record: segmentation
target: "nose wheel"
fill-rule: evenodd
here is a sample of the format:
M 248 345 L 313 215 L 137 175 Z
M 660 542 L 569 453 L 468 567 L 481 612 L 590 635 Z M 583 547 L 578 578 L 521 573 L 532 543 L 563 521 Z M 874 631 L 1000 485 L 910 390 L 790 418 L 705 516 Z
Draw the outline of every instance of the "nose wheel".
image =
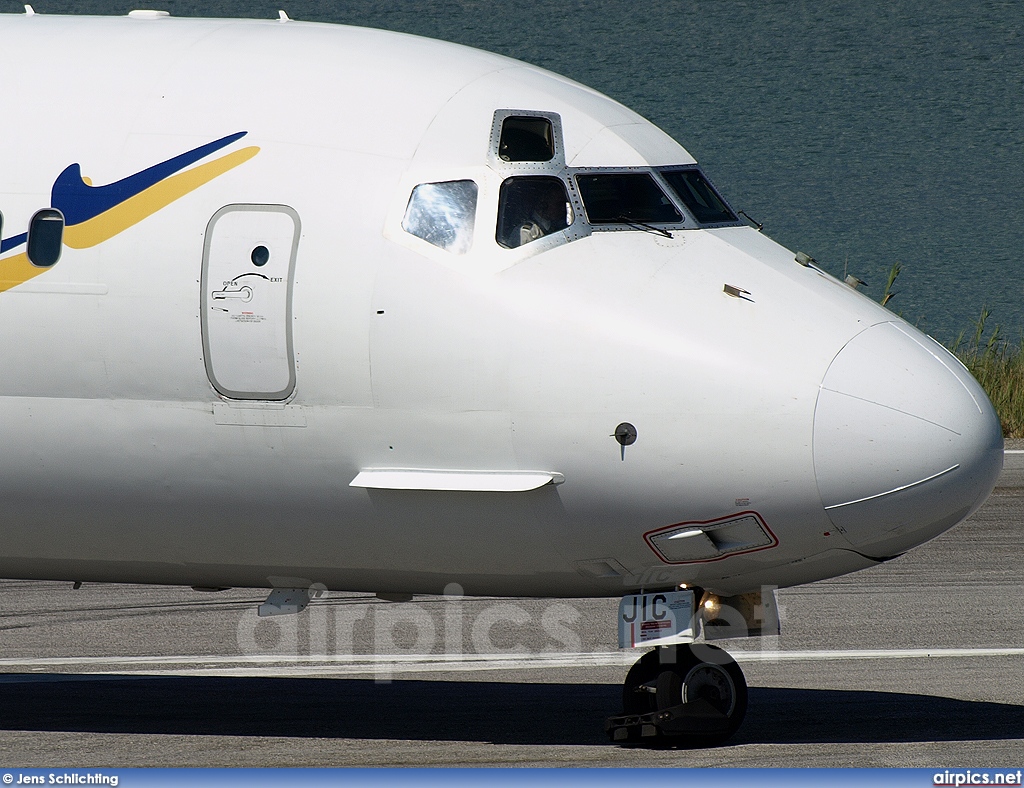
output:
M 747 706 L 747 687 L 741 669 L 727 653 L 718 647 L 702 643 L 660 647 L 640 658 L 628 672 L 623 689 L 623 714 L 607 719 L 606 730 L 613 741 L 625 743 L 648 743 L 661 745 L 710 746 L 723 742 L 735 733 L 744 718 Z

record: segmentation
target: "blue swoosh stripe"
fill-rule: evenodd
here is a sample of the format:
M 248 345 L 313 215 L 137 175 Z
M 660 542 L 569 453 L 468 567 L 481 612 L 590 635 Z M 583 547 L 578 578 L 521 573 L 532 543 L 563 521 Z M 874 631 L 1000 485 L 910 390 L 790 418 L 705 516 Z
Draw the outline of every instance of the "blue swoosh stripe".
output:
M 22 234 L 5 239 L 0 242 L 0 254 L 10 249 L 20 245 L 26 243 L 27 239 L 27 233 L 22 233 Z
M 111 184 L 97 187 L 89 186 L 82 180 L 81 169 L 78 163 L 70 165 L 55 180 L 51 196 L 51 205 L 63 213 L 66 226 L 73 226 L 89 220 L 138 194 L 175 173 L 245 136 L 247 132 L 241 131 L 201 146 L 160 163 Z M 16 239 L 9 239 L 3 242 L 2 247 L 8 248 L 7 243 Z

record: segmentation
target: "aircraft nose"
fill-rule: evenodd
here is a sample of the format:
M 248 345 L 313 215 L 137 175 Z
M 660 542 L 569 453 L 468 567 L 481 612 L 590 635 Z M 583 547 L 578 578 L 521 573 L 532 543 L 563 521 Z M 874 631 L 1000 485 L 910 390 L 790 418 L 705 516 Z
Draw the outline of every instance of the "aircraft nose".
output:
M 814 416 L 813 443 L 815 473 L 821 499 L 832 522 L 862 554 L 880 558 L 896 555 L 939 534 L 975 511 L 992 491 L 1003 463 L 1003 441 L 998 417 L 982 388 L 951 354 L 931 339 L 907 326 L 889 322 L 870 327 L 854 338 L 836 356 L 822 380 Z

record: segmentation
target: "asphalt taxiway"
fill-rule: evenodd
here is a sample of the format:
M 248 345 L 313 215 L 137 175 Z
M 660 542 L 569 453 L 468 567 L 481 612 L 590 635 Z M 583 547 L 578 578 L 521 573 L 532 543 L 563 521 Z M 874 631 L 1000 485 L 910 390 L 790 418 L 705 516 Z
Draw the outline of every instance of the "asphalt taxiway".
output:
M 751 701 L 745 723 L 728 745 L 708 750 L 654 750 L 611 745 L 603 733 L 603 718 L 619 710 L 621 681 L 635 656 L 615 648 L 615 600 L 428 599 L 400 606 L 363 595 L 328 594 L 300 615 L 260 620 L 254 615 L 262 593 L 241 589 L 205 594 L 186 589 L 0 581 L 0 766 L 368 766 L 372 765 L 643 766 L 1020 766 L 1024 746 L 1024 443 L 1011 442 L 1000 484 L 987 504 L 967 522 L 901 558 L 861 573 L 779 592 L 784 635 L 759 642 L 729 644 L 749 680 Z

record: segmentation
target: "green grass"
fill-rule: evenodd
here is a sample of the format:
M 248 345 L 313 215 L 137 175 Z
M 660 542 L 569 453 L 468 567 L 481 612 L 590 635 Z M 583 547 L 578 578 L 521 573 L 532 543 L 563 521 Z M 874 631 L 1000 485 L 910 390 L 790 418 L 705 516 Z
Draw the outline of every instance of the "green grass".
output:
M 1008 438 L 1024 437 L 1024 337 L 1016 345 L 1004 338 L 998 325 L 984 339 L 989 315 L 988 310 L 983 310 L 972 335 L 968 340 L 964 332 L 948 347 L 965 365 L 986 391 L 999 416 L 1004 436 Z

